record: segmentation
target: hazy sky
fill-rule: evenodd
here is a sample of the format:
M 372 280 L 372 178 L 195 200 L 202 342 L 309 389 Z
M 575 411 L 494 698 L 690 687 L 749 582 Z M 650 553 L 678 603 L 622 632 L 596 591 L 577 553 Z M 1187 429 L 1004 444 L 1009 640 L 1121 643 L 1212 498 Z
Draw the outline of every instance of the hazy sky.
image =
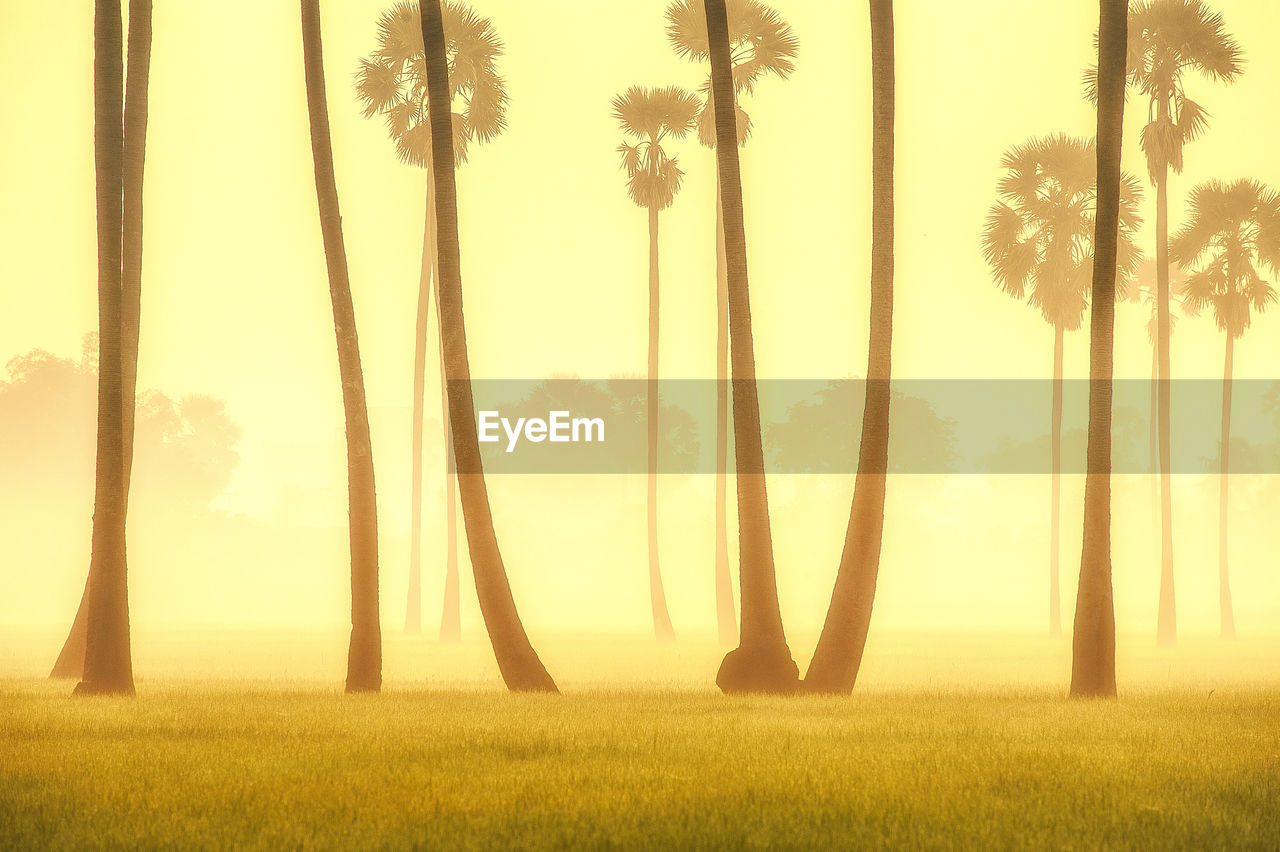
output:
M 226 507 L 265 514 L 278 508 L 281 479 L 300 466 L 341 489 L 341 401 L 305 114 L 298 8 L 291 2 L 228 1 L 213 6 L 159 0 L 155 8 L 145 199 L 146 223 L 140 386 L 221 396 L 245 431 L 244 460 Z M 478 377 L 607 376 L 645 368 L 646 216 L 627 199 L 608 100 L 631 84 L 698 86 L 706 72 L 673 56 L 662 30 L 665 1 L 475 0 L 507 43 L 500 65 L 510 94 L 509 130 L 490 145 L 474 147 L 459 180 L 465 302 L 473 373 Z M 998 291 L 980 254 L 979 236 L 1006 148 L 1029 137 L 1061 132 L 1091 136 L 1094 122 L 1079 79 L 1091 56 L 1097 4 L 979 0 L 962 4 L 904 0 L 897 5 L 897 249 L 894 372 L 903 377 L 1048 377 L 1053 333 L 1035 312 Z M 789 80 L 766 79 L 744 104 L 755 124 L 742 163 L 757 362 L 761 376 L 809 378 L 856 376 L 866 368 L 869 219 L 869 57 L 865 4 L 775 0 L 800 42 L 797 70 Z M 35 346 L 72 356 L 96 323 L 93 188 L 91 3 L 0 3 L 0 363 Z M 381 120 L 362 118 L 351 86 L 358 59 L 375 47 L 375 21 L 387 0 L 322 2 L 325 62 L 338 184 L 380 471 L 396 482 L 407 459 L 413 321 L 423 221 L 424 173 L 397 161 Z M 1280 187 L 1273 102 L 1280 85 L 1280 59 L 1269 48 L 1280 28 L 1280 6 L 1261 0 L 1214 0 L 1248 58 L 1245 75 L 1231 88 L 1189 77 L 1188 93 L 1211 111 L 1211 130 L 1188 148 L 1186 173 L 1171 180 L 1171 224 L 1181 224 L 1185 192 L 1200 179 L 1254 177 Z M 714 376 L 713 160 L 692 137 L 676 146 L 686 185 L 661 221 L 663 376 Z M 834 525 L 817 553 L 803 549 L 792 598 L 798 611 L 825 600 L 848 506 L 843 488 L 824 502 Z M 1220 376 L 1223 342 L 1209 318 L 1181 322 L 1173 339 L 1173 368 L 1179 376 Z M 1258 320 L 1236 350 L 1236 376 L 1270 377 L 1280 355 L 1280 310 Z M 1151 368 L 1143 308 L 1125 305 L 1117 315 L 1117 376 L 1145 377 Z M 937 523 L 972 527 L 987 511 L 958 516 L 990 483 L 963 481 L 944 485 L 952 502 L 928 508 Z M 1009 595 L 1037 608 L 1044 584 L 1040 557 L 999 569 L 1028 580 Z M 1069 498 L 1064 519 L 1063 590 L 1071 600 L 1078 518 Z M 1125 167 L 1147 181 L 1135 136 L 1145 110 L 1134 99 L 1126 127 Z M 1142 582 L 1130 603 L 1136 630 L 1154 610 L 1154 582 L 1144 561 Z M 405 500 L 383 488 L 384 534 L 403 534 Z M 1087 338 L 1078 332 L 1067 339 L 1067 375 L 1087 375 Z M 384 605 L 398 613 L 402 586 L 387 581 Z M 57 582 L 74 589 L 83 570 L 66 567 Z M 1203 524 L 1206 575 L 1216 530 Z M 1048 486 L 1025 485 L 1037 510 Z M 700 574 L 688 586 L 710 599 Z M 1042 530 L 1025 530 L 1030 554 Z M 1153 197 L 1141 209 L 1153 225 Z

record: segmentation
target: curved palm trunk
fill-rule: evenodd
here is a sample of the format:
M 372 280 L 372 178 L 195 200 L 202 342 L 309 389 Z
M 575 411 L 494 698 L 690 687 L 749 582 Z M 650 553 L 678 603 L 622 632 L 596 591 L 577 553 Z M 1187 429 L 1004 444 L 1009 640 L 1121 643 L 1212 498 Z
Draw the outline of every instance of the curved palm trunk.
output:
M 1127 0 L 1101 0 L 1098 49 L 1097 190 L 1091 306 L 1091 329 L 1088 443 L 1082 553 L 1073 638 L 1073 652 L 1070 694 L 1074 696 L 1114 697 L 1116 693 L 1114 609 L 1112 595 L 1110 536 L 1111 426 L 1115 291 L 1116 287 L 1121 157 L 1127 37 Z
M 1051 409 L 1051 494 L 1049 628 L 1050 635 L 1056 637 L 1061 635 L 1059 559 L 1060 543 L 1061 467 L 1061 449 L 1063 394 L 1063 357 L 1064 331 L 1061 325 L 1055 325 L 1054 373 Z
M 724 226 L 718 173 L 715 184 L 716 230 L 717 322 L 716 346 L 717 376 L 717 408 L 715 514 L 715 581 L 718 633 L 721 645 L 733 646 L 739 640 L 729 561 L 727 525 L 727 461 L 729 381 L 728 370 L 729 348 L 727 275 L 724 242 Z
M 380 691 L 382 677 L 381 641 L 378 592 L 378 549 L 375 482 L 369 424 L 356 327 L 333 163 L 323 70 L 322 44 L 318 0 L 301 0 L 305 83 L 317 198 L 334 319 L 347 439 L 350 549 L 351 553 L 352 629 L 350 640 L 346 692 Z
M 121 13 L 119 0 L 98 0 L 95 6 L 94 41 L 94 136 L 98 250 L 99 360 L 96 471 L 92 548 L 87 596 L 86 645 L 82 679 L 73 691 L 78 695 L 95 694 L 130 695 L 134 693 L 129 635 L 126 563 L 125 522 L 122 308 L 123 161 L 123 46 Z
M 717 144 L 716 148 L 724 222 L 732 373 L 741 596 L 741 642 L 725 656 L 717 675 L 716 684 L 725 692 L 793 692 L 798 685 L 798 670 L 787 645 L 778 600 L 767 495 L 752 336 L 746 246 L 729 41 L 725 0 L 705 0 Z
M 148 112 L 149 69 L 152 32 L 152 4 L 150 0 L 135 0 L 129 6 L 129 27 L 124 115 L 123 170 L 123 244 L 121 289 L 122 411 L 125 510 L 126 516 L 133 452 L 137 366 L 140 331 L 142 248 L 142 197 Z M 79 678 L 83 675 L 87 632 L 87 609 L 89 584 L 88 579 L 69 633 L 50 674 L 50 678 Z
M 411 472 L 410 556 L 405 628 L 405 633 L 416 634 L 421 633 L 421 552 L 423 449 L 423 423 L 425 400 L 426 341 L 429 317 L 434 264 L 431 210 L 433 203 L 431 175 L 428 169 L 427 180 L 426 207 L 415 330 L 415 343 Z
M 657 520 L 657 453 L 659 409 L 658 377 L 659 373 L 659 331 L 660 309 L 659 285 L 658 208 L 652 207 L 648 209 L 649 231 L 648 343 L 646 394 L 647 457 L 647 548 L 652 615 L 655 634 L 659 639 L 674 639 L 674 632 L 668 610 L 660 571 Z
M 1233 354 L 1234 336 L 1228 331 L 1224 363 L 1224 374 L 1222 391 L 1221 441 L 1220 451 L 1219 564 L 1221 635 L 1223 639 L 1234 639 L 1236 635 L 1228 569 L 1228 494 L 1231 404 L 1232 400 Z
M 481 461 L 469 369 L 463 307 L 451 115 L 445 42 L 439 0 L 421 0 L 420 7 L 424 46 L 436 197 L 440 315 L 444 328 L 445 363 L 449 400 L 449 419 L 454 441 L 463 514 L 480 607 L 504 681 L 511 690 L 557 692 L 556 686 L 534 650 L 520 621 L 496 538 Z
M 1170 303 L 1169 255 L 1168 246 L 1168 206 L 1167 189 L 1168 169 L 1165 165 L 1156 177 L 1157 183 L 1157 353 L 1158 369 L 1157 390 L 1161 512 L 1161 567 L 1157 630 L 1158 646 L 1169 647 L 1176 645 L 1177 638 L 1173 554 L 1171 490 Z
M 438 269 L 435 278 L 435 292 L 437 311 L 438 355 L 442 420 L 442 435 L 445 452 L 444 480 L 445 484 L 445 512 L 446 558 L 440 637 L 441 642 L 458 642 L 461 638 L 460 613 L 460 589 L 457 553 L 457 520 L 456 516 L 457 498 L 453 440 L 449 422 L 448 384 L 445 366 L 444 331 L 443 316 L 440 310 L 440 283 Z M 437 220 L 434 205 L 430 212 L 431 242 L 433 262 L 437 255 L 436 240 Z
M 826 620 L 803 685 L 806 692 L 847 694 L 853 691 L 869 631 L 881 553 L 888 458 L 894 256 L 894 123 L 895 96 L 893 0 L 869 0 L 873 102 L 871 299 L 869 352 L 858 469 L 844 547 Z

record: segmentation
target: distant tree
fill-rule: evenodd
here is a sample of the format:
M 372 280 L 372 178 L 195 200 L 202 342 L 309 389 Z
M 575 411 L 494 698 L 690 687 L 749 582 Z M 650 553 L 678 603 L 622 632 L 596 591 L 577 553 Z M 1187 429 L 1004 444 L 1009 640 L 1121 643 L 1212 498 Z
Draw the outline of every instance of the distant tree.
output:
M 855 683 L 868 635 L 878 575 L 882 542 L 890 434 L 892 313 L 894 262 L 894 177 L 895 43 L 892 0 L 870 0 L 872 115 L 871 305 L 867 376 L 857 474 L 845 542 L 826 619 L 802 686 L 807 693 L 850 694 Z
M 684 137 L 696 124 L 699 102 L 691 93 L 674 86 L 651 89 L 634 86 L 612 100 L 612 112 L 627 139 L 619 147 L 629 195 L 636 205 L 647 211 L 649 228 L 648 349 L 648 492 L 647 511 L 650 593 L 655 633 L 661 640 L 674 638 L 659 566 L 657 519 L 657 452 L 659 425 L 658 379 L 659 375 L 659 212 L 671 206 L 681 186 L 683 174 L 675 157 L 663 147 L 664 143 Z
M 1054 329 L 1053 384 L 1051 408 L 1051 482 L 1049 568 L 1049 633 L 1057 637 L 1061 632 L 1059 561 L 1064 335 L 1081 327 L 1091 285 L 1096 194 L 1096 148 L 1091 141 L 1058 135 L 1028 141 L 1007 151 L 1001 165 L 1008 171 L 998 184 L 999 201 L 989 209 L 982 240 L 983 253 L 999 285 L 1012 297 L 1026 300 Z M 1122 174 L 1118 267 L 1120 292 L 1136 270 L 1142 254 L 1134 242 L 1141 219 L 1138 210 L 1142 194 L 1137 179 Z
M 142 242 L 142 195 L 147 127 L 152 0 L 136 0 L 129 5 L 129 30 L 123 120 L 121 327 L 122 421 L 124 468 L 124 509 L 127 515 L 130 478 L 132 463 L 138 352 L 140 336 Z M 81 678 L 84 668 L 89 582 L 86 578 L 86 585 L 67 638 L 50 674 L 50 678 Z
M 1230 184 L 1212 180 L 1198 185 L 1190 192 L 1188 221 L 1171 241 L 1171 259 L 1188 271 L 1184 290 L 1186 310 L 1192 315 L 1211 309 L 1218 328 L 1226 337 L 1223 378 L 1219 480 L 1220 499 L 1219 526 L 1219 562 L 1221 637 L 1236 638 L 1228 569 L 1228 485 L 1234 341 L 1250 327 L 1253 311 L 1263 311 L 1276 300 L 1276 290 L 1263 278 L 1262 271 L 1269 266 L 1272 273 L 1280 273 L 1280 196 L 1255 180 L 1238 180 Z
M 134 691 L 130 645 L 125 532 L 126 502 L 123 399 L 122 284 L 123 196 L 123 35 L 119 0 L 96 0 L 94 24 L 94 135 L 98 263 L 99 355 L 96 472 L 92 542 L 86 606 L 85 651 L 82 677 L 74 691 L 77 695 L 132 695 Z
M 355 88 L 366 117 L 383 116 L 402 162 L 425 168 L 427 181 L 425 222 L 416 324 L 411 477 L 410 565 L 405 630 L 411 634 L 421 632 L 421 552 L 423 428 L 426 343 L 429 307 L 437 261 L 430 134 L 421 23 L 417 3 L 404 0 L 382 14 L 378 24 L 378 48 L 361 61 Z M 457 166 L 466 163 L 470 142 L 487 143 L 505 130 L 507 97 L 496 63 L 504 48 L 489 19 L 480 17 L 463 2 L 444 2 L 442 8 L 449 64 L 454 151 Z M 440 634 L 441 641 L 460 640 L 460 609 L 456 533 L 456 478 L 449 459 L 452 443 L 449 431 L 441 333 L 440 342 L 441 407 L 446 455 L 445 471 L 446 543 L 445 589 Z
M 1121 213 L 1124 178 L 1121 172 L 1128 0 L 1100 0 L 1100 19 L 1098 43 L 1096 196 L 1092 287 L 1088 441 L 1082 551 L 1075 615 L 1070 693 L 1073 697 L 1114 697 L 1116 693 L 1114 604 L 1112 594 L 1111 538 L 1111 441 L 1114 315 L 1120 253 Z
M 435 195 L 439 273 L 439 303 L 444 341 L 444 360 L 449 398 L 448 412 L 455 447 L 460 497 L 480 608 L 502 677 L 510 690 L 518 691 L 558 692 L 555 684 L 530 643 L 517 611 L 495 534 L 481 460 L 469 366 L 463 307 L 455 175 L 454 132 L 448 113 L 450 98 L 447 49 L 439 0 L 420 0 L 422 35 L 425 48 L 426 82 Z
M 1195 71 L 1217 82 L 1232 82 L 1244 70 L 1241 49 L 1233 37 L 1226 32 L 1223 19 L 1201 0 L 1138 0 L 1129 9 L 1126 74 L 1128 85 L 1147 101 L 1147 119 L 1139 137 L 1150 179 L 1156 190 L 1156 254 L 1158 329 L 1158 420 L 1161 499 L 1161 580 L 1156 641 L 1164 647 L 1176 644 L 1176 616 L 1174 586 L 1170 457 L 1170 292 L 1168 238 L 1168 172 L 1182 173 L 1184 147 L 1207 130 L 1208 112 L 1187 96 L 1185 76 Z M 1096 68 L 1086 72 L 1086 93 L 1096 102 Z
M 320 17 L 317 0 L 301 0 L 305 85 L 317 198 L 334 319 L 347 439 L 349 526 L 351 556 L 352 622 L 346 683 L 346 692 L 379 692 L 382 680 L 382 660 L 378 589 L 378 549 L 376 498 L 370 430 L 356 325 L 334 171 L 324 79 Z
M 741 104 L 743 95 L 751 92 L 759 79 L 772 75 L 785 79 L 792 73 L 799 45 L 789 26 L 774 9 L 756 0 L 726 0 L 739 147 L 750 137 L 751 119 Z M 717 412 L 715 540 L 715 578 L 718 632 L 721 644 L 732 646 L 738 639 L 729 561 L 727 523 L 728 370 L 729 342 L 723 221 L 718 172 L 715 189 L 716 226 L 715 239 L 717 286 Z M 704 7 L 701 0 L 679 0 L 667 8 L 667 35 L 677 55 L 706 67 L 710 60 Z M 698 117 L 698 137 L 701 144 L 715 151 L 714 113 L 709 77 L 703 88 L 704 103 Z
M 763 452 L 761 424 L 751 325 L 747 257 L 730 41 L 725 0 L 705 0 L 721 206 L 723 211 L 733 392 L 733 415 L 738 506 L 741 620 L 740 644 L 724 657 L 716 678 L 717 685 L 727 693 L 761 692 L 790 693 L 798 687 L 798 670 L 786 641 L 777 592 Z

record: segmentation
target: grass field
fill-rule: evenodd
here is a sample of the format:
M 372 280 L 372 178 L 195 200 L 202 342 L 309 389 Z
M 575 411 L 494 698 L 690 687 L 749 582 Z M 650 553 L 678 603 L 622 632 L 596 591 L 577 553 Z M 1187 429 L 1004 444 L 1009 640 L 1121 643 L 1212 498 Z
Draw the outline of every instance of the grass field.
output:
M 490 680 L 392 679 L 382 696 L 343 697 L 334 682 L 311 679 L 329 652 L 287 653 L 339 641 L 278 640 L 274 656 L 295 661 L 293 678 L 255 676 L 225 662 L 239 653 L 256 666 L 273 655 L 267 639 L 153 643 L 140 657 L 139 696 L 134 700 L 68 699 L 69 686 L 30 676 L 26 652 L 46 641 L 8 635 L 0 682 L 0 847 L 353 848 L 781 847 L 888 846 L 911 848 L 1280 848 L 1280 642 L 1187 643 L 1177 652 L 1157 652 L 1138 639 L 1121 649 L 1129 684 L 1118 702 L 1073 702 L 1063 699 L 1064 643 L 1016 638 L 923 636 L 880 639 L 868 652 L 867 682 L 848 699 L 727 699 L 710 690 L 705 672 L 718 655 L 711 644 L 559 639 L 545 644 L 566 692 L 560 697 L 506 695 Z M 431 641 L 389 640 L 388 670 L 416 661 L 464 673 L 491 665 L 480 641 L 444 650 Z M 176 670 L 186 648 L 186 679 Z

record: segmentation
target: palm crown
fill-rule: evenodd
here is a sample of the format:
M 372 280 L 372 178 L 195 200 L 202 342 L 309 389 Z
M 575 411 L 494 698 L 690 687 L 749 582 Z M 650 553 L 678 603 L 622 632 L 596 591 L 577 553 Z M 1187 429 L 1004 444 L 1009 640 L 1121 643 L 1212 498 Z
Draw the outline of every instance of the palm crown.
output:
M 727 0 L 726 7 L 730 40 L 732 74 L 736 93 L 750 93 L 758 79 L 771 74 L 786 79 L 795 69 L 794 60 L 798 52 L 798 43 L 789 26 L 774 9 L 756 0 Z M 706 65 L 710 58 L 703 0 L 678 0 L 667 9 L 667 36 L 678 56 Z M 708 147 L 715 147 L 714 117 L 708 80 L 702 87 L 704 103 L 698 117 L 699 142 Z M 751 120 L 736 98 L 738 144 L 742 145 L 750 134 Z
M 676 159 L 663 148 L 663 140 L 683 138 L 695 125 L 701 105 L 697 97 L 681 87 L 646 88 L 633 86 L 612 100 L 612 113 L 630 142 L 624 141 L 617 150 L 622 154 L 622 166 L 628 177 L 628 192 L 633 201 L 642 208 L 664 209 L 670 206 L 681 186 L 683 175 Z
M 1218 327 L 1234 338 L 1240 337 L 1250 324 L 1252 311 L 1263 309 L 1276 298 L 1276 291 L 1262 276 L 1259 267 L 1269 267 L 1273 273 L 1280 272 L 1280 196 L 1254 180 L 1240 180 L 1229 184 L 1218 181 L 1202 183 L 1193 189 L 1189 198 L 1190 215 L 1187 223 L 1171 240 L 1171 258 L 1189 271 L 1185 286 L 1185 302 L 1188 312 L 1195 314 L 1212 307 Z
M 402 161 L 425 168 L 432 162 L 426 91 L 426 72 L 418 2 L 403 0 L 382 14 L 378 22 L 378 48 L 361 61 L 356 77 L 357 96 L 363 103 L 365 116 L 383 115 Z M 496 61 L 504 49 L 489 19 L 480 17 L 464 3 L 447 0 L 441 5 L 448 58 L 451 103 L 455 104 L 452 120 L 456 164 L 465 162 L 470 141 L 488 142 L 505 130 L 507 97 L 504 84 L 496 69 Z
M 1016 298 L 1027 298 L 1031 306 L 1039 309 L 1047 322 L 1071 331 L 1080 328 L 1091 284 L 1096 193 L 1096 156 L 1094 142 L 1060 135 L 1031 141 L 1006 151 L 1001 165 L 1008 171 L 998 184 L 999 201 L 989 209 L 982 240 L 984 255 L 1004 290 Z M 1137 212 L 1142 192 L 1137 179 L 1123 173 L 1121 185 L 1117 288 L 1123 294 L 1142 257 L 1133 237 L 1142 220 Z

